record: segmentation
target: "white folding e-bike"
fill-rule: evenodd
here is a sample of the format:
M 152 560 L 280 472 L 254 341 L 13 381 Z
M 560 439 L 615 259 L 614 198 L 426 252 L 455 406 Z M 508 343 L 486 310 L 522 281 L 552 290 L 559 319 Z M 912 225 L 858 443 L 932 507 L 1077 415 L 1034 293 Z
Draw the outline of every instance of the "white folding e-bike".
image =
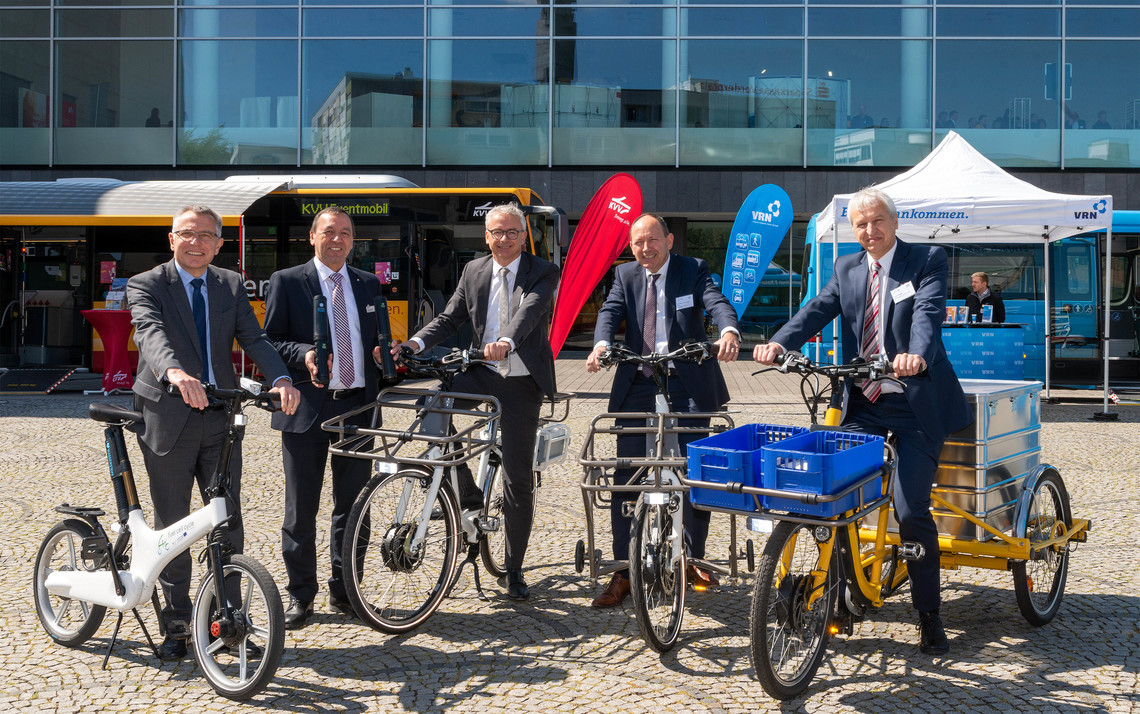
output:
M 68 517 L 48 531 L 36 556 L 33 577 L 34 604 L 43 628 L 56 643 L 76 648 L 95 634 L 109 608 L 120 613 L 102 662 L 105 669 L 126 612 L 132 611 L 153 651 L 158 652 L 136 608 L 149 601 L 160 612 L 156 582 L 165 565 L 208 535 L 204 556 L 207 566 L 192 607 L 190 638 L 198 666 L 214 690 L 229 699 L 246 700 L 262 690 L 275 674 L 284 648 L 284 616 L 279 592 L 268 570 L 250 557 L 234 553 L 228 538 L 228 524 L 233 514 L 229 500 L 227 467 L 234 445 L 239 443 L 246 424 L 241 405 L 247 401 L 267 410 L 275 410 L 274 397 L 260 383 L 242 378 L 240 390 L 224 390 L 205 384 L 207 394 L 227 413 L 229 424 L 205 506 L 162 530 L 150 529 L 140 506 L 123 432 L 142 426 L 143 414 L 112 403 L 91 403 L 88 416 L 106 425 L 104 432 L 109 468 L 118 510 L 118 521 L 110 527 L 116 535 L 114 544 L 98 520 L 104 510 L 63 504 L 54 509 Z

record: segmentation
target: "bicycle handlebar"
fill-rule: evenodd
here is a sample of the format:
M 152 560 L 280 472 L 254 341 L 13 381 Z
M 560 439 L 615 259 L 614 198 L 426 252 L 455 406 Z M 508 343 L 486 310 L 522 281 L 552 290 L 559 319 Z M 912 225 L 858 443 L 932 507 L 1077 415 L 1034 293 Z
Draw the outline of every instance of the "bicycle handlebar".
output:
M 407 367 L 408 371 L 416 375 L 444 380 L 450 378 L 474 365 L 493 365 L 497 363 L 484 359 L 482 350 L 474 348 L 466 349 L 454 348 L 448 353 L 439 356 L 431 354 L 419 355 L 413 352 L 411 348 L 405 345 L 401 347 L 396 359 L 397 364 Z
M 236 389 L 226 389 L 210 383 L 203 383 L 203 388 L 206 394 L 211 400 L 210 408 L 221 408 L 232 405 L 236 406 L 244 402 L 253 402 L 254 406 L 270 411 L 278 411 L 281 407 L 279 395 L 271 392 L 269 386 L 248 378 L 243 377 L 240 381 L 240 386 Z M 175 385 L 165 381 L 166 391 L 172 395 L 181 395 L 180 389 Z
M 783 373 L 794 373 L 804 375 L 818 374 L 831 378 L 843 378 L 859 380 L 883 380 L 893 382 L 905 388 L 906 384 L 891 376 L 893 368 L 889 360 L 883 355 L 875 355 L 869 360 L 858 358 L 850 363 L 837 365 L 823 364 L 816 364 L 800 352 L 786 352 L 775 359 L 776 367 L 770 368 Z M 771 370 L 761 370 L 758 374 Z
M 717 351 L 715 345 L 707 342 L 687 342 L 677 349 L 667 353 L 659 353 L 655 352 L 648 355 L 639 354 L 620 344 L 609 346 L 599 357 L 599 362 L 604 368 L 623 363 L 631 363 L 648 366 L 656 370 L 663 370 L 669 361 L 686 361 L 700 364 L 705 360 L 715 355 Z

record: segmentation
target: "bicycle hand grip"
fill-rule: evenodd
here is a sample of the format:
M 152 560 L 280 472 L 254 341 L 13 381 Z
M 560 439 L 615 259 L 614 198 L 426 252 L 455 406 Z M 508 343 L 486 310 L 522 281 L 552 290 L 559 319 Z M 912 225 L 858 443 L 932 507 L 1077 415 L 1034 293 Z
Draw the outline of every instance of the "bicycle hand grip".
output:
M 317 382 L 326 387 L 329 383 L 329 358 L 330 354 L 329 327 L 327 312 L 327 299 L 322 295 L 316 295 L 313 299 L 313 341 L 315 349 L 315 358 L 317 369 Z
M 380 348 L 381 358 L 381 370 L 383 377 L 386 381 L 394 381 L 397 375 L 396 369 L 391 352 L 391 344 L 392 340 L 388 308 L 386 298 L 378 295 L 373 302 L 377 326 L 377 341 Z

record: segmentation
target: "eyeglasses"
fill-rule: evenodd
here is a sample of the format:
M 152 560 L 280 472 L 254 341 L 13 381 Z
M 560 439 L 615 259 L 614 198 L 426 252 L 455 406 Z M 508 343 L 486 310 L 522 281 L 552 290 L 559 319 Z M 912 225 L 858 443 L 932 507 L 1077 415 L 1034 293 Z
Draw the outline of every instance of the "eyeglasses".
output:
M 496 240 L 500 240 L 505 237 L 513 241 L 523 235 L 524 231 L 520 229 L 510 229 L 506 230 L 500 229 L 486 231 Z
M 220 237 L 213 232 L 207 231 L 180 230 L 173 233 L 180 239 L 188 242 L 195 239 L 195 238 L 204 243 L 216 241 Z

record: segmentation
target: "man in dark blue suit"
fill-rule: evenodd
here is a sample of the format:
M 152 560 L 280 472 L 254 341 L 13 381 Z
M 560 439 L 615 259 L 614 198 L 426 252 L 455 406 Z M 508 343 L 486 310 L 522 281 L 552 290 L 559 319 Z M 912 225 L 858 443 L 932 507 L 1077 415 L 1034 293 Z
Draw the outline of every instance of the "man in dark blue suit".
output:
M 274 412 L 271 425 L 282 433 L 282 448 L 285 479 L 285 513 L 282 529 L 282 551 L 288 577 L 287 590 L 291 597 L 284 616 L 287 630 L 303 627 L 312 613 L 317 590 L 316 522 L 329 447 L 338 436 L 321 430 L 321 423 L 372 402 L 378 394 L 378 371 L 375 363 L 380 357 L 374 299 L 381 295 L 381 284 L 375 275 L 348 265 L 354 238 L 354 222 L 341 208 L 329 207 L 316 214 L 309 236 L 316 256 L 301 265 L 275 272 L 270 279 L 266 300 L 266 334 L 283 359 L 300 393 L 300 405 L 293 416 Z M 370 477 L 370 461 L 333 454 L 331 461 L 333 507 L 330 538 L 331 573 L 328 582 L 330 606 L 352 615 L 342 576 L 341 557 L 345 526 L 355 499 Z M 313 297 L 323 294 L 327 298 L 328 332 L 332 352 L 329 363 L 329 384 L 319 384 L 314 338 Z
M 834 275 L 819 295 L 802 308 L 767 344 L 755 347 L 754 360 L 769 365 L 788 348 L 797 348 L 836 317 L 841 315 L 842 361 L 884 353 L 906 388 L 885 382 L 871 383 L 849 390 L 843 428 L 880 435 L 891 432 L 897 437 L 898 467 L 894 476 L 894 503 L 901 540 L 922 543 L 925 553 L 920 560 L 909 562 L 912 602 L 920 616 L 921 652 L 942 655 L 950 649 L 939 614 L 940 598 L 938 533 L 930 508 L 930 495 L 941 447 L 948 434 L 970 425 L 973 415 L 941 341 L 949 265 L 944 250 L 933 246 L 913 246 L 897 239 L 898 217 L 893 200 L 879 189 L 867 188 L 856 193 L 847 205 L 851 223 L 864 251 L 837 259 Z
M 613 287 L 599 312 L 595 332 L 595 347 L 587 360 L 587 371 L 596 372 L 601 368 L 599 358 L 612 341 L 621 324 L 625 322 L 625 341 L 633 349 L 642 349 L 643 354 L 669 352 L 690 341 L 706 340 L 705 314 L 711 315 L 721 332 L 717 343 L 719 360 L 735 361 L 739 350 L 739 333 L 735 310 L 712 281 L 705 261 L 670 253 L 674 240 L 663 218 L 645 213 L 631 224 L 630 245 L 635 261 L 616 268 Z M 670 367 L 669 404 L 674 412 L 713 412 L 729 401 L 727 386 L 716 360 L 701 364 L 679 361 Z M 610 412 L 654 412 L 657 384 L 632 364 L 621 364 L 615 370 L 609 405 Z M 629 557 L 631 519 L 622 515 L 622 504 L 637 495 L 615 493 L 610 504 L 614 559 L 624 560 Z M 686 498 L 684 515 L 686 548 L 690 557 L 703 558 L 709 523 L 709 511 L 694 510 Z M 599 608 L 617 607 L 629 593 L 628 571 L 619 571 L 592 605 Z M 645 435 L 618 436 L 618 457 L 645 455 Z M 703 589 L 717 584 L 713 575 L 691 566 L 687 575 L 694 585 Z M 632 476 L 634 469 L 618 469 L 613 482 L 624 485 Z M 646 302 L 651 299 L 657 309 L 647 322 Z M 652 296 L 647 290 L 651 282 L 654 287 Z

